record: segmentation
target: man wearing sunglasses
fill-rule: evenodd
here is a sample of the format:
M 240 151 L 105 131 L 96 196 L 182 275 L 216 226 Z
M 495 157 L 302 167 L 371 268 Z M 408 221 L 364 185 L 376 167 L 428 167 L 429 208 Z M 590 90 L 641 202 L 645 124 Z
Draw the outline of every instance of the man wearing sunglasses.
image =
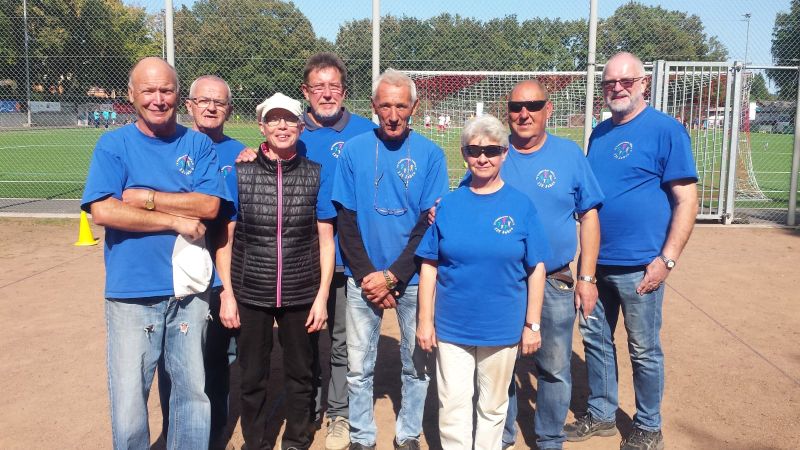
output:
M 508 121 L 511 132 L 508 155 L 501 172 L 503 179 L 510 185 L 526 194 L 535 204 L 552 250 L 551 257 L 544 262 L 547 273 L 540 327 L 542 346 L 533 356 L 537 369 L 537 405 L 534 423 L 538 448 L 543 449 L 561 449 L 565 438 L 563 430 L 571 397 L 570 361 L 572 346 L 572 332 L 577 310 L 584 315 L 590 314 L 597 299 L 595 284 L 595 266 L 600 236 L 597 209 L 603 199 L 603 194 L 580 148 L 572 141 L 546 133 L 546 125 L 553 112 L 547 89 L 537 80 L 527 80 L 519 83 L 510 91 L 508 103 Z M 504 448 L 513 447 L 516 435 L 515 421 L 517 413 L 514 379 L 509 388 L 509 407 L 503 439 Z M 576 282 L 569 266 L 573 259 L 579 244 L 580 255 Z M 580 226 L 576 238 L 576 219 Z
M 379 119 L 379 129 L 355 137 L 346 142 L 339 158 L 332 196 L 338 211 L 339 238 L 347 277 L 347 327 L 348 375 L 351 450 L 374 449 L 376 445 L 376 426 L 373 413 L 373 379 L 382 317 L 384 308 L 396 308 L 401 334 L 400 350 L 402 366 L 403 397 L 397 420 L 394 444 L 396 448 L 414 450 L 420 448 L 419 436 L 422 430 L 422 416 L 429 378 L 425 368 L 425 354 L 415 346 L 418 280 L 414 252 L 427 226 L 427 213 L 437 199 L 447 192 L 448 184 L 444 152 L 436 144 L 410 129 L 409 120 L 418 106 L 416 87 L 410 77 L 389 68 L 378 79 L 373 88 L 372 106 Z
M 597 265 L 597 282 L 600 299 L 591 315 L 580 318 L 579 327 L 584 341 L 589 388 L 588 413 L 566 428 L 569 441 L 581 441 L 596 435 L 607 436 L 615 434 L 615 419 L 618 406 L 617 368 L 613 337 L 621 308 L 623 313 L 632 366 L 636 406 L 632 433 L 621 442 L 622 450 L 664 449 L 660 408 L 664 390 L 664 359 L 659 337 L 662 320 L 663 284 L 679 257 L 692 231 L 697 211 L 696 172 L 689 136 L 680 122 L 646 105 L 644 98 L 646 81 L 643 63 L 634 55 L 622 52 L 612 57 L 605 66 L 601 84 L 605 102 L 613 116 L 597 126 L 590 137 L 588 160 L 606 196 L 599 214 L 603 229 Z

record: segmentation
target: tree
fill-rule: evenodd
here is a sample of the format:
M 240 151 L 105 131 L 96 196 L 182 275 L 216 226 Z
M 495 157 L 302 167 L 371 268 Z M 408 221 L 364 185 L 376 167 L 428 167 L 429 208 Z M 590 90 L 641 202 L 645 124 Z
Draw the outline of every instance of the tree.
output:
M 698 16 L 679 11 L 671 11 L 657 6 L 653 7 L 632 1 L 617 9 L 612 16 L 600 23 L 598 27 L 598 60 L 607 59 L 619 51 L 627 51 L 635 54 L 644 62 L 663 59 L 677 61 L 723 61 L 727 59 L 727 50 L 715 36 L 707 37 L 702 22 Z
M 768 91 L 765 78 L 762 73 L 757 73 L 754 77 L 751 84 L 750 93 L 750 101 L 758 101 L 773 100 L 774 96 Z
M 789 12 L 777 13 L 773 30 L 771 51 L 775 65 L 782 66 L 795 66 L 800 65 L 800 21 L 800 0 L 791 0 Z M 767 73 L 777 86 L 778 98 L 786 100 L 795 100 L 797 95 L 797 75 L 786 77 L 786 71 L 771 70 Z

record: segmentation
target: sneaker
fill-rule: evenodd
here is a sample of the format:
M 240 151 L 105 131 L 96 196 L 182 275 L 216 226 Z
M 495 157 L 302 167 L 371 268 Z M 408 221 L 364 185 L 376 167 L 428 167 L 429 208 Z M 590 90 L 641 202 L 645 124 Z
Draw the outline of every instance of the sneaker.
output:
M 630 435 L 621 442 L 620 449 L 623 450 L 663 450 L 665 446 L 661 431 L 653 432 L 641 429 L 642 428 L 635 427 Z
M 350 446 L 349 423 L 348 419 L 343 417 L 338 416 L 328 420 L 325 443 L 325 450 L 346 450 Z
M 420 450 L 420 442 L 416 439 L 410 438 L 400 443 L 395 439 L 393 442 L 394 444 L 394 448 L 398 450 Z
M 360 443 L 354 442 L 350 444 L 349 449 L 350 450 L 376 450 L 376 446 L 374 445 L 365 445 Z
M 606 422 L 596 421 L 589 413 L 579 418 L 573 423 L 565 425 L 563 430 L 566 435 L 566 440 L 572 442 L 577 442 L 584 441 L 594 436 L 602 436 L 606 437 L 616 435 L 616 426 L 615 422 Z

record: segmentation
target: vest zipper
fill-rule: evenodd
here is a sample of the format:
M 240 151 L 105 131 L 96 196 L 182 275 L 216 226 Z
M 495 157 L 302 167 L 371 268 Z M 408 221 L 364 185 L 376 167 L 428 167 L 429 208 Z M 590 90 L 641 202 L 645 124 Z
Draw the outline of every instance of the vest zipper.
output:
M 283 216 L 282 211 L 283 203 L 282 162 L 279 158 L 277 161 L 277 308 L 282 306 L 282 256 L 282 234 Z

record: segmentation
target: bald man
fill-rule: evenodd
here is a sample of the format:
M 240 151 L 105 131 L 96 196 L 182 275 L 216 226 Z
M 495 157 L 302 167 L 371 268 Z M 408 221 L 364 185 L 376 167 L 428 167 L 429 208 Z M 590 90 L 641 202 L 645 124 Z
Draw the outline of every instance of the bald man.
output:
M 91 213 L 95 223 L 105 227 L 107 359 L 113 447 L 145 449 L 150 445 L 147 406 L 147 397 L 158 360 L 163 355 L 167 372 L 174 385 L 169 400 L 171 409 L 167 448 L 208 448 L 210 415 L 208 399 L 204 391 L 203 349 L 209 312 L 208 298 L 211 281 L 211 259 L 203 244 L 206 227 L 202 221 L 216 218 L 222 200 L 230 200 L 219 173 L 219 165 L 209 137 L 177 124 L 178 80 L 174 69 L 161 59 L 149 57 L 138 62 L 130 71 L 128 93 L 137 115 L 137 122 L 103 134 L 95 147 L 81 204 L 82 209 Z
M 604 99 L 613 116 L 595 128 L 590 138 L 588 160 L 606 197 L 599 214 L 602 230 L 597 269 L 598 302 L 590 315 L 580 318 L 579 326 L 584 342 L 589 387 L 588 412 L 565 428 L 568 440 L 581 441 L 596 436 L 614 436 L 618 396 L 616 353 L 614 345 L 614 331 L 622 310 L 632 366 L 636 408 L 632 433 L 621 442 L 621 450 L 652 450 L 664 448 L 660 408 L 664 390 L 664 357 L 659 337 L 662 321 L 663 284 L 679 257 L 692 231 L 697 211 L 696 170 L 689 136 L 682 124 L 671 117 L 648 106 L 644 98 L 647 81 L 642 63 L 635 55 L 623 52 L 612 57 L 605 66 L 601 83 Z

